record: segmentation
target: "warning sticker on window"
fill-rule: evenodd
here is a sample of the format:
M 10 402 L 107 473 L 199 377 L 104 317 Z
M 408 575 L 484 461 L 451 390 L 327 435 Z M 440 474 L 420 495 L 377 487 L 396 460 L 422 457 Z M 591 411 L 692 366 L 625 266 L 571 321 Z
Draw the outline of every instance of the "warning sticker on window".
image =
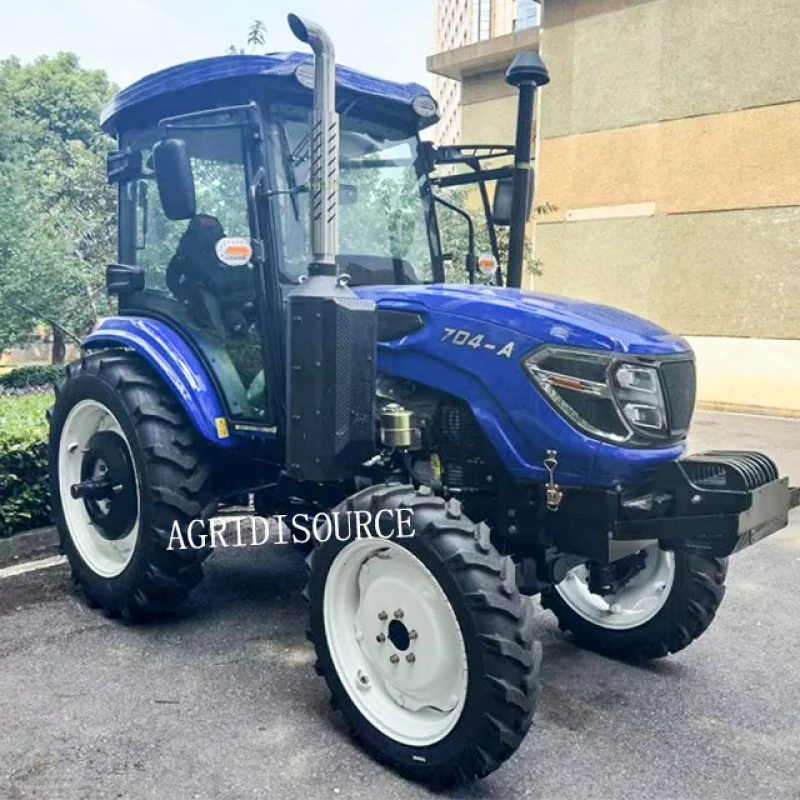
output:
M 224 237 L 217 242 L 216 247 L 216 253 L 220 261 L 229 266 L 242 266 L 248 264 L 252 256 L 252 247 L 249 239 L 242 237 Z

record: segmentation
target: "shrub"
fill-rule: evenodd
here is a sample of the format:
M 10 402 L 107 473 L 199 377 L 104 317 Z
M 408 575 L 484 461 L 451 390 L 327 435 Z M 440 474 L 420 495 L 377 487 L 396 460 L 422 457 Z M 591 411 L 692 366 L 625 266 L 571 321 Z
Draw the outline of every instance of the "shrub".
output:
M 6 537 L 16 532 L 50 524 L 50 501 L 47 480 L 48 471 L 47 456 L 48 427 L 45 414 L 54 401 L 51 395 L 21 397 L 0 397 L 0 537 Z
M 29 365 L 16 368 L 0 376 L 0 394 L 11 394 L 26 393 L 30 390 L 40 389 L 40 388 L 49 390 L 64 374 L 64 367 L 60 365 Z

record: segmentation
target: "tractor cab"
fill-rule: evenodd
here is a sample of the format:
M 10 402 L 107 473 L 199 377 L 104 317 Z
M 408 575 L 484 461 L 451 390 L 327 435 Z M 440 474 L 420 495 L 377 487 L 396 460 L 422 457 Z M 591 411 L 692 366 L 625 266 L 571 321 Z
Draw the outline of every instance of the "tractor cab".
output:
M 306 279 L 311 253 L 309 170 L 312 155 L 311 122 L 314 76 L 311 58 L 299 53 L 225 56 L 180 65 L 147 77 L 120 93 L 102 115 L 103 128 L 118 139 L 119 151 L 109 157 L 108 178 L 119 186 L 119 264 L 108 269 L 109 290 L 118 295 L 121 315 L 161 319 L 179 327 L 213 370 L 232 419 L 274 427 L 279 402 L 271 402 L 263 364 L 281 368 L 283 333 L 280 315 L 284 297 Z M 340 116 L 339 245 L 335 264 L 351 286 L 432 283 L 444 280 L 430 184 L 429 150 L 420 141 L 418 133 L 437 121 L 437 104 L 422 86 L 384 81 L 338 66 L 336 106 Z

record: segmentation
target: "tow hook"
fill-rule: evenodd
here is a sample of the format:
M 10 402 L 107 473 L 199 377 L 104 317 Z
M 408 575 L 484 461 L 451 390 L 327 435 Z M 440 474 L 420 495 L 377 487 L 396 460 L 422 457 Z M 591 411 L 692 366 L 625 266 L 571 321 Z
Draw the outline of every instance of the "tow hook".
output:
M 550 477 L 546 489 L 546 505 L 548 510 L 554 512 L 558 510 L 563 498 L 563 492 L 557 483 L 555 483 L 554 476 L 555 471 L 558 465 L 557 456 L 557 451 L 553 450 L 548 450 L 543 464 L 548 471 Z

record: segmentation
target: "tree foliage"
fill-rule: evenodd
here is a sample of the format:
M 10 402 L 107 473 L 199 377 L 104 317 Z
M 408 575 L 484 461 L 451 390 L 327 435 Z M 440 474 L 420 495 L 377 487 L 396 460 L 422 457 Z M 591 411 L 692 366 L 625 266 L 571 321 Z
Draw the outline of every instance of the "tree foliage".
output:
M 82 334 L 110 308 L 104 290 L 104 266 L 115 258 L 115 195 L 105 180 L 105 156 L 114 143 L 99 129 L 99 111 L 115 92 L 104 71 L 83 70 L 76 56 L 63 53 L 53 58 L 43 57 L 26 66 L 14 58 L 0 62 L 0 310 L 0 349 L 26 341 L 37 323 L 49 326 L 53 332 L 55 362 L 63 358 L 63 339 Z
M 261 20 L 255 19 L 247 31 L 246 46 L 242 47 L 238 47 L 232 44 L 226 50 L 226 54 L 237 55 L 252 54 L 256 48 L 264 46 L 266 39 L 267 29 L 265 23 Z
M 437 211 L 437 217 L 441 240 L 442 252 L 452 256 L 445 269 L 448 282 L 461 283 L 468 281 L 466 262 L 469 241 L 467 223 L 463 218 L 439 203 Z M 489 228 L 475 188 L 460 187 L 458 188 L 439 190 L 438 194 L 452 204 L 467 211 L 471 216 L 475 224 L 476 252 L 478 256 L 492 252 Z M 526 237 L 523 255 L 525 273 L 534 276 L 542 274 L 542 262 L 535 257 L 532 237 Z M 500 266 L 505 270 L 508 262 L 509 238 L 509 227 L 497 227 L 496 232 Z M 550 202 L 535 206 L 535 215 L 547 215 L 557 209 Z

